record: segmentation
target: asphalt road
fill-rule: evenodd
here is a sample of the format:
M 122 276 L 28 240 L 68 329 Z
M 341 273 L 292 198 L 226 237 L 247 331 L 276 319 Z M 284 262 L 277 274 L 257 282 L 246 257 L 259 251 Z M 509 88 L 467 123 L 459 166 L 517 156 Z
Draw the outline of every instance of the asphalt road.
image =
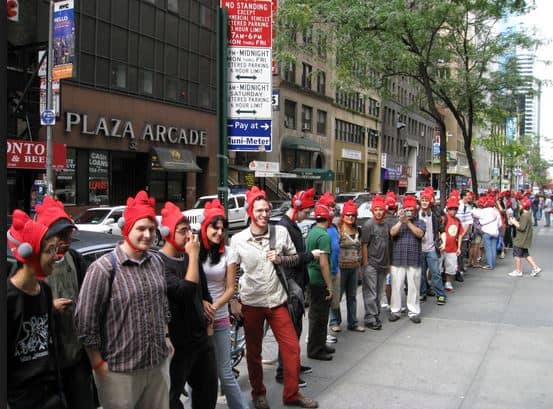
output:
M 422 305 L 422 324 L 416 326 L 405 317 L 394 323 L 387 322 L 387 311 L 383 311 L 383 329 L 379 331 L 368 330 L 364 333 L 341 331 L 334 360 L 330 362 L 312 361 L 306 357 L 304 338 L 301 343 L 302 363 L 313 367 L 313 373 L 302 376 L 309 384 L 301 392 L 318 400 L 321 408 L 410 409 L 553 409 L 553 228 L 538 227 L 534 233 L 534 245 L 531 252 L 544 270 L 539 277 L 529 277 L 529 266 L 525 265 L 525 277 L 513 279 L 506 274 L 514 269 L 512 254 L 508 251 L 504 260 L 498 260 L 498 267 L 493 272 L 480 269 L 468 270 L 464 284 L 456 283 L 456 291 L 449 295 L 446 306 L 437 306 L 432 299 Z M 274 364 L 264 366 L 264 376 L 271 408 L 282 408 L 282 386 L 274 381 Z M 244 396 L 251 404 L 245 359 L 239 366 L 241 373 L 239 380 Z M 270 334 L 265 341 L 263 358 L 269 360 L 276 358 L 276 343 Z M 363 310 L 360 289 L 358 293 L 358 315 L 362 323 Z M 221 395 L 218 407 L 225 408 L 225 399 Z M 342 314 L 345 319 L 345 303 L 342 301 Z

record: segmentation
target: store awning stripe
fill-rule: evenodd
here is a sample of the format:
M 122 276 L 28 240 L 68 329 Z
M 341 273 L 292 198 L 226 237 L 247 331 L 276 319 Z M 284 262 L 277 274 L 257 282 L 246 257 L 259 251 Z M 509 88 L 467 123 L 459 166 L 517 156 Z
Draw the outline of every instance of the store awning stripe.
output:
M 202 170 L 196 163 L 194 155 L 190 150 L 173 148 L 159 147 L 153 147 L 152 159 L 153 167 L 159 166 L 165 170 L 175 172 L 202 172 Z

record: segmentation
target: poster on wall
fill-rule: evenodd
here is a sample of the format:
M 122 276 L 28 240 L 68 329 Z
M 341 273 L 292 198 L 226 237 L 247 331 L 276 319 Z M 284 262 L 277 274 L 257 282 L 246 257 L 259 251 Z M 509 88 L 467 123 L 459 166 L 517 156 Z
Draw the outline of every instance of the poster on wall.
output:
M 52 76 L 53 80 L 57 80 L 65 78 L 73 78 L 73 68 L 75 56 L 75 30 L 74 7 L 73 0 L 63 0 L 54 3 L 53 28 L 53 48 L 54 58 L 52 72 Z

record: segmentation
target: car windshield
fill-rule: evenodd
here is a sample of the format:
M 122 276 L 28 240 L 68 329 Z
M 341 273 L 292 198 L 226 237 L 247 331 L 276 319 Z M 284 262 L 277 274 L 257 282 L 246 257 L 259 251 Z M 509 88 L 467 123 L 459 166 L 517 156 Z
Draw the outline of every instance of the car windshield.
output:
M 197 200 L 193 207 L 193 209 L 201 209 L 205 208 L 205 204 L 208 202 L 212 201 L 214 198 L 201 198 Z
M 340 194 L 335 197 L 335 202 L 338 203 L 344 203 L 351 199 L 352 199 L 356 196 L 354 195 Z
M 106 218 L 110 211 L 109 209 L 96 209 L 92 210 L 88 210 L 86 211 L 76 218 L 75 223 L 78 224 L 99 224 Z

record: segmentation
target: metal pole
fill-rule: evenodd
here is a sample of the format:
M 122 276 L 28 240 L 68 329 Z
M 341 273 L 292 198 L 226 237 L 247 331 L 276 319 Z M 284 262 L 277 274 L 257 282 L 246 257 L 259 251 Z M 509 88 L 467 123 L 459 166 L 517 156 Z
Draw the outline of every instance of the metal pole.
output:
M 218 196 L 227 211 L 228 195 L 228 151 L 227 116 L 227 77 L 228 73 L 227 64 L 227 47 L 228 13 L 226 8 L 218 8 L 217 12 L 217 106 L 218 140 L 218 153 L 217 157 L 218 163 Z
M 49 20 L 48 43 L 47 72 L 47 103 L 46 110 L 53 110 L 53 101 L 52 78 L 53 54 L 53 19 L 54 1 L 50 0 L 49 9 Z M 52 141 L 53 135 L 53 125 L 47 125 L 46 129 L 47 133 L 46 140 L 46 172 L 47 194 L 54 197 L 54 178 L 52 162 L 53 160 L 53 145 Z

